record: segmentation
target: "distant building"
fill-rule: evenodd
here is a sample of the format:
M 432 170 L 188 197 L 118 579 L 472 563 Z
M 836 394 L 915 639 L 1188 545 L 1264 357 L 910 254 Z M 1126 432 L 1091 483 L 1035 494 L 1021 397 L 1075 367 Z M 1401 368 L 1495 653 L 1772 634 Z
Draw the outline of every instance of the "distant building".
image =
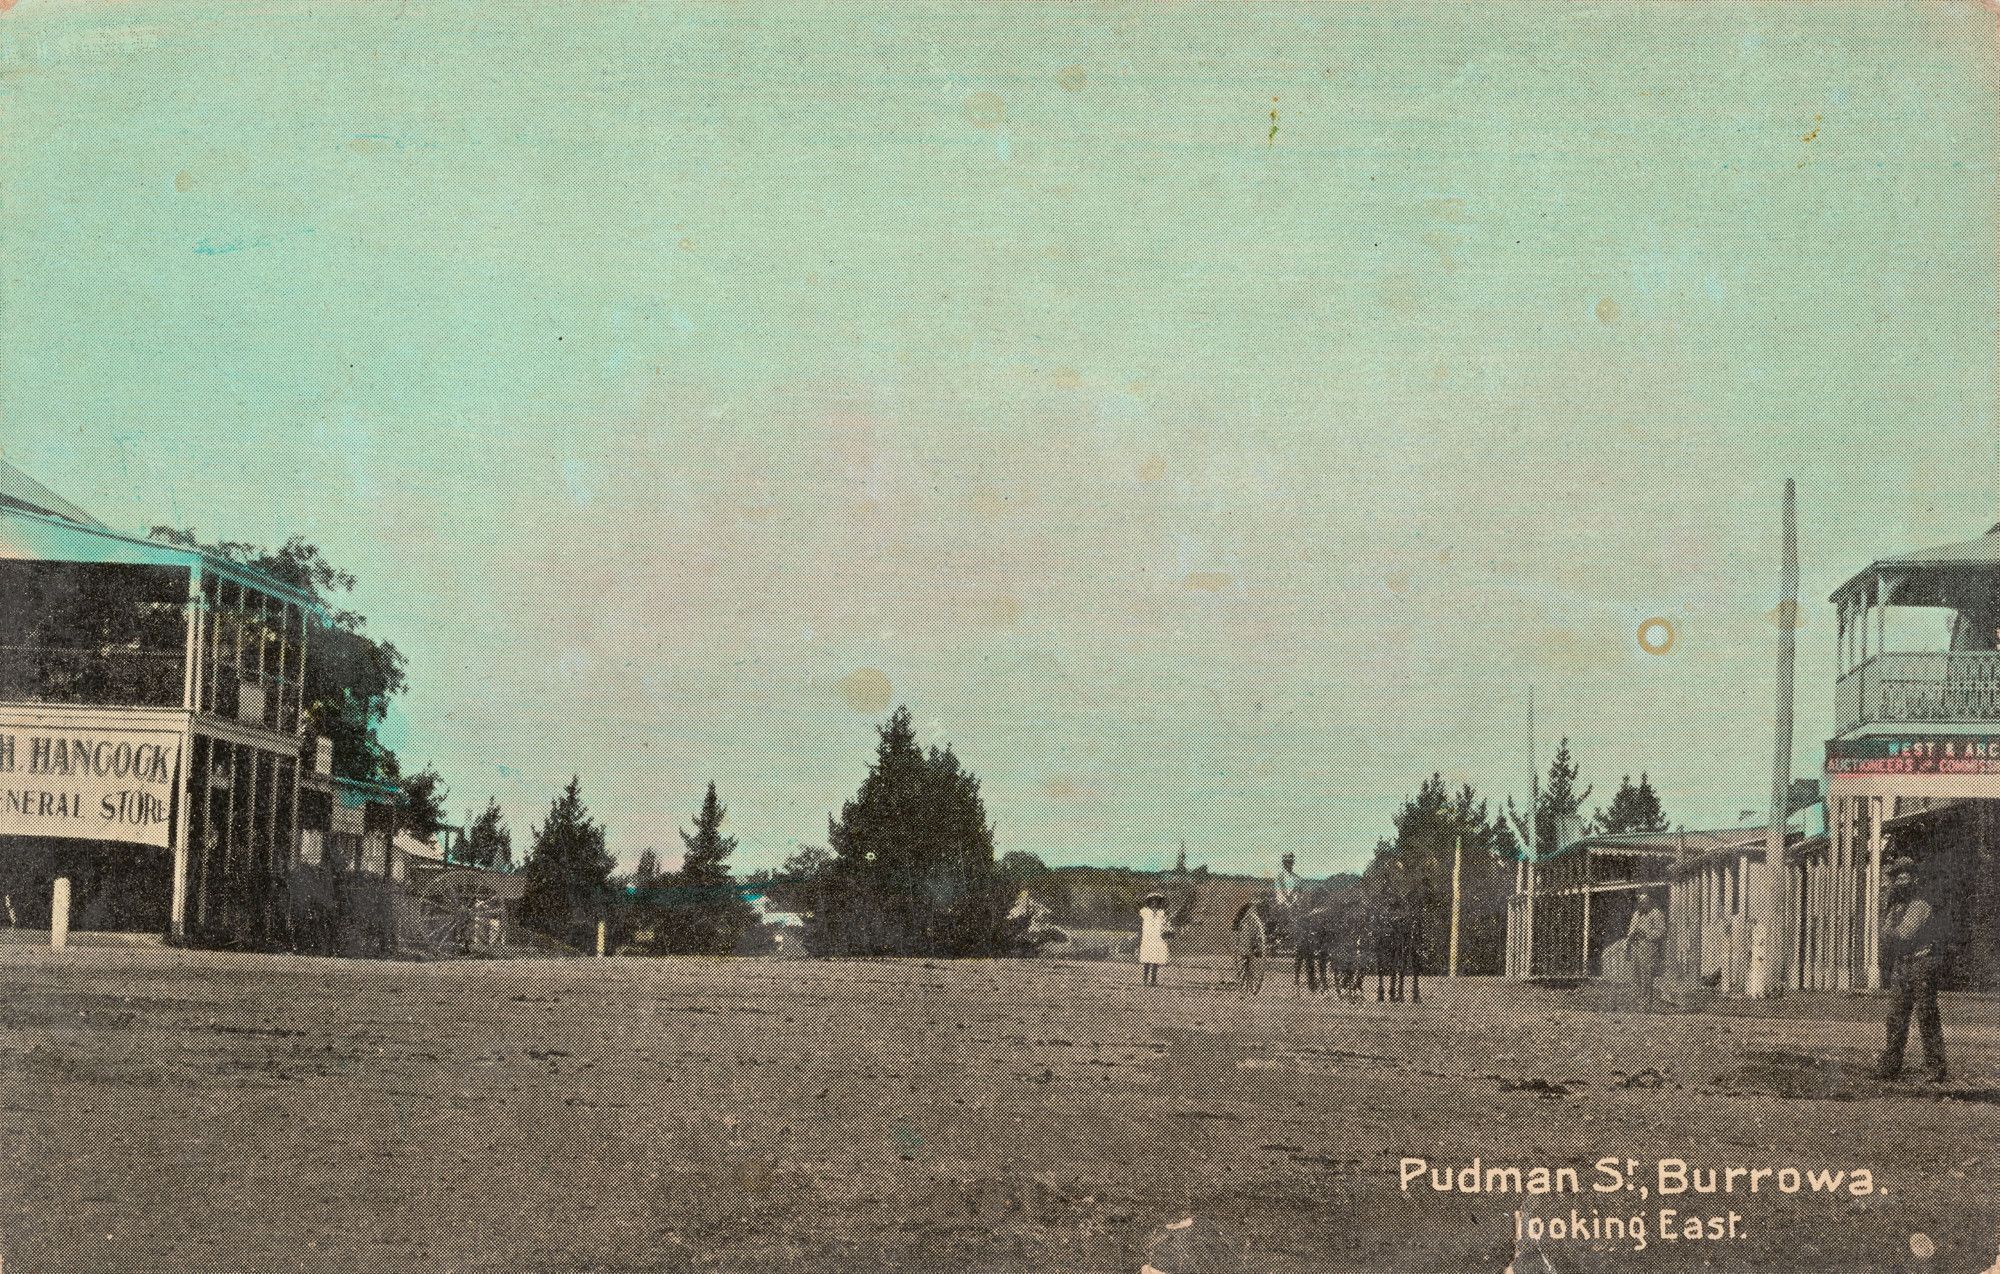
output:
M 1581 836 L 1517 867 L 1517 888 L 1510 902 L 1510 943 L 1505 965 L 1507 976 L 1576 978 L 1596 975 L 1598 958 L 1608 944 L 1623 939 L 1637 892 L 1650 888 L 1664 903 L 1666 899 L 1667 871 L 1688 834 L 1668 832 Z

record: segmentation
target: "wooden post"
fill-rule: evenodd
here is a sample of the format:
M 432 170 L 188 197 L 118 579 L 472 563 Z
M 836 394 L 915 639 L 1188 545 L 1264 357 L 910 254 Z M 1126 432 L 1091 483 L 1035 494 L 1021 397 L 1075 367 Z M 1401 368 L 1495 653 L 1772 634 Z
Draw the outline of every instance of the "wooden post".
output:
M 1450 921 L 1448 964 L 1448 976 L 1454 978 L 1458 975 L 1461 893 L 1462 835 L 1455 837 L 1452 877 L 1452 907 Z
M 184 722 L 175 774 L 172 867 L 169 925 L 170 936 L 177 942 L 185 937 L 185 919 L 188 883 L 189 853 L 188 841 L 191 825 L 190 803 L 194 799 L 195 785 L 192 764 L 192 714 Z M 206 776 L 202 776 L 205 788 Z
M 607 922 L 601 919 L 597 925 L 596 936 L 595 955 L 600 958 L 605 956 L 606 952 Z
M 1877 639 L 1876 652 L 1878 657 L 1886 655 L 1886 612 L 1887 608 L 1886 577 L 1878 571 L 1875 577 L 1877 621 Z
M 184 717 L 175 783 L 169 935 L 176 941 L 184 939 L 189 857 L 190 803 L 193 795 L 192 748 L 193 739 L 192 722 L 199 708 L 201 654 L 206 630 L 202 573 L 199 561 L 190 569 L 185 636 L 183 702 Z
M 1884 843 L 1882 820 L 1885 804 L 1884 797 L 1868 797 L 1858 805 L 1868 819 L 1868 867 L 1865 953 L 1867 986 L 1871 990 L 1880 990 L 1882 986 L 1880 917 L 1881 911 L 1881 889 Z
M 1841 911 L 1843 968 L 1841 982 L 1843 990 L 1866 986 L 1865 974 L 1860 968 L 1860 939 L 1866 927 L 1866 920 L 1857 914 L 1867 891 L 1858 870 L 1862 848 L 1850 828 L 1843 842 L 1843 862 Z
M 1591 954 L 1590 933 L 1590 923 L 1592 894 L 1588 872 L 1586 873 L 1583 895 L 1581 941 L 1581 965 L 1580 976 L 1590 977 L 1590 958 Z M 1588 850 L 1584 858 L 1588 864 Z
M 1823 919 L 1824 914 L 1825 871 L 1823 861 L 1815 856 L 1812 866 L 1813 884 L 1805 923 L 1810 933 L 1812 969 L 1810 985 L 1813 989 L 1824 989 L 1825 960 Z
M 71 881 L 66 877 L 58 877 L 53 881 L 50 929 L 50 949 L 64 949 L 68 944 L 71 902 Z
M 1526 920 L 1523 947 L 1523 976 L 1532 978 L 1534 974 L 1536 903 L 1536 891 L 1538 887 L 1538 865 L 1531 859 L 1528 865 L 1528 888 L 1525 908 Z
M 1819 865 L 1816 859 L 1809 859 L 1806 864 L 1807 881 L 1800 929 L 1804 939 L 1802 958 L 1805 962 L 1804 985 L 1806 989 L 1817 989 L 1819 969 L 1818 930 L 1818 905 L 1820 881 Z
M 1799 924 L 1792 928 L 1792 985 L 1801 990 L 1806 990 L 1806 926 Z M 1792 912 L 1798 916 L 1806 915 L 1806 879 L 1806 864 L 1802 861 L 1789 873 L 1792 886 Z
M 1850 960 L 1846 943 L 1846 911 L 1842 905 L 1846 894 L 1846 842 L 1837 836 L 1827 836 L 1826 841 L 1826 878 L 1829 887 L 1826 902 L 1826 954 L 1831 957 L 1828 969 L 1828 989 L 1846 990 Z

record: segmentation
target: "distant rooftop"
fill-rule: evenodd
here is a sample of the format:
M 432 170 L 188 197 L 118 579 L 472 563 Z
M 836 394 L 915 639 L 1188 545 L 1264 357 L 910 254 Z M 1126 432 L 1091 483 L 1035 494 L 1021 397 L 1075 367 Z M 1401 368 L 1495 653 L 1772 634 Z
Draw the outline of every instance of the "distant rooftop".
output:
M 79 507 L 61 497 L 16 467 L 0 458 L 0 506 L 11 506 L 63 519 L 93 528 L 104 529 L 104 524 Z

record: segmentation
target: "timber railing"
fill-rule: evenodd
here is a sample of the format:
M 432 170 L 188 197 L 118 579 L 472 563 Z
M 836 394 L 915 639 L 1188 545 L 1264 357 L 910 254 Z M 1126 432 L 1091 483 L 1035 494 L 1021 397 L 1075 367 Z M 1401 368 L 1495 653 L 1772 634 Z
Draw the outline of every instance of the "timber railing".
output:
M 1865 723 L 2000 723 L 2000 652 L 1922 652 L 1876 654 L 1841 676 L 1836 685 L 1836 730 L 1843 733 Z

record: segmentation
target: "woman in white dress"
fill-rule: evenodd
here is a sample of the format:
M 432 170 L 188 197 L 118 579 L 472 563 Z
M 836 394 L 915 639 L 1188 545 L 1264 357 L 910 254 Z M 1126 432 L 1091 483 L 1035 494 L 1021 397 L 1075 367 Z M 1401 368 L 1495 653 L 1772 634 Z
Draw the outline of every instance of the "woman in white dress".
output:
M 1138 957 L 1142 967 L 1144 985 L 1158 985 L 1160 967 L 1170 960 L 1167 939 L 1171 934 L 1165 896 L 1157 892 L 1148 895 L 1140 912 L 1140 934 Z

